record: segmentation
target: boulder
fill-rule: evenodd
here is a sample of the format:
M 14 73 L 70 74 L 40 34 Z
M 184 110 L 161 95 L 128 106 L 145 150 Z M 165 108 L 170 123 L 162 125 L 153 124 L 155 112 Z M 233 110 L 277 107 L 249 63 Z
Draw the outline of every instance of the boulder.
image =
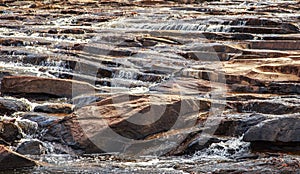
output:
M 39 165 L 39 163 L 22 155 L 17 153 L 2 145 L 0 145 L 0 170 L 11 169 L 21 168 L 26 167 L 32 167 L 38 165 Z
M 283 117 L 281 118 L 275 118 L 270 120 L 266 120 L 250 128 L 245 134 L 243 138 L 244 141 L 251 142 L 251 146 L 253 150 L 262 151 L 273 151 L 296 152 L 300 152 L 300 119 L 296 117 Z
M 1 84 L 1 92 L 5 94 L 7 93 L 10 94 L 35 94 L 48 95 L 60 97 L 70 97 L 74 96 L 88 92 L 93 92 L 97 89 L 96 88 L 89 84 L 84 82 L 74 81 L 76 80 L 58 79 L 45 78 L 30 76 L 9 76 L 3 78 Z

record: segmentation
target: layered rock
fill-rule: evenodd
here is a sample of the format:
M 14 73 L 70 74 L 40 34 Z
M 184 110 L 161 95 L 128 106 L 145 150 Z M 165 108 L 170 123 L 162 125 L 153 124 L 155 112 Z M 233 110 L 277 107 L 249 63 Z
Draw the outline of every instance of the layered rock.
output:
M 291 152 L 295 152 L 300 153 L 300 148 L 299 144 L 300 138 L 299 130 L 300 126 L 300 121 L 298 117 L 284 117 L 282 118 L 277 118 L 264 121 L 250 128 L 245 134 L 243 140 L 251 143 L 253 149 L 259 151 L 274 151 Z
M 26 97 L 34 103 L 33 112 L 22 100 L 9 98 L 0 98 L 0 115 L 21 116 L 1 121 L 1 144 L 17 146 L 24 133 L 40 140 L 19 143 L 17 151 L 24 154 L 43 154 L 44 150 L 41 141 L 53 144 L 55 153 L 65 153 L 74 154 L 106 152 L 121 152 L 138 155 L 152 154 L 159 155 L 171 155 L 192 154 L 219 142 L 224 142 L 233 137 L 244 136 L 244 140 L 250 142 L 253 150 L 270 151 L 299 152 L 298 120 L 296 116 L 299 112 L 300 74 L 299 67 L 299 3 L 291 1 L 277 2 L 234 1 L 230 2 L 209 2 L 199 5 L 195 4 L 184 6 L 172 1 L 144 1 L 86 1 L 58 2 L 3 1 L 0 7 L 1 13 L 0 30 L 0 63 L 1 95 L 9 95 Z M 225 170 L 215 171 L 219 173 L 231 171 Z M 155 9 L 149 13 L 149 7 Z M 32 10 L 37 11 L 33 16 Z

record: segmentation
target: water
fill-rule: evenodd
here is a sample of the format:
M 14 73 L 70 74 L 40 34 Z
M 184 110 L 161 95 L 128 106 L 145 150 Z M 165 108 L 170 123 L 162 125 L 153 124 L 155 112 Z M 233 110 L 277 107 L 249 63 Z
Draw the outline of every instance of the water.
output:
M 209 148 L 198 152 L 191 156 L 178 156 L 168 157 L 146 156 L 134 157 L 128 156 L 124 156 L 121 154 L 96 154 L 80 156 L 76 156 L 59 154 L 49 154 L 38 156 L 30 156 L 30 157 L 48 164 L 44 166 L 18 170 L 9 171 L 12 173 L 59 173 L 65 173 L 69 174 L 78 173 L 146 173 L 181 173 L 179 174 L 190 173 L 184 170 L 192 165 L 199 165 L 204 166 L 212 163 L 235 162 L 235 158 L 249 153 L 248 144 L 240 141 L 242 138 L 235 138 L 224 142 L 212 144 Z

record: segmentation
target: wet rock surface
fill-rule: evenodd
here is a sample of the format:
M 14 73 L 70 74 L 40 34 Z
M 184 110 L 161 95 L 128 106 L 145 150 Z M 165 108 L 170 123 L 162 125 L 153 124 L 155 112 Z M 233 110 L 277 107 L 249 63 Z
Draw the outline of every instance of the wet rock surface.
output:
M 98 172 L 181 173 L 299 173 L 299 118 L 300 38 L 300 3 L 296 1 L 246 1 L 232 0 L 227 2 L 217 1 L 165 1 L 161 0 L 123 1 L 2 1 L 0 5 L 0 73 L 1 86 L 0 111 L 0 135 L 3 152 L 0 157 L 16 160 L 14 167 L 32 166 L 36 163 L 7 149 L 8 145 L 14 151 L 54 165 L 49 167 L 29 169 L 29 173 L 48 171 L 78 173 L 85 171 L 92 173 Z M 113 153 L 117 152 L 121 155 L 98 155 L 97 153 Z M 145 159 L 143 155 L 165 156 Z M 123 159 L 122 155 L 129 155 L 128 159 Z M 90 168 L 86 169 L 84 165 L 90 163 Z M 7 169 L 3 163 L 0 168 Z M 19 159 L 26 161 L 18 163 Z M 68 165 L 72 167 L 66 171 Z M 277 152 L 287 153 L 282 155 Z

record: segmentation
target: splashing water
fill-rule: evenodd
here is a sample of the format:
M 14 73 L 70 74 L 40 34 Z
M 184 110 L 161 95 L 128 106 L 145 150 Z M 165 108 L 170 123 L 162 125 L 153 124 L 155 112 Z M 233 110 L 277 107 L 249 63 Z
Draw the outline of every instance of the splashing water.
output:
M 225 159 L 223 160 L 229 159 L 233 159 L 250 153 L 250 148 L 249 150 L 250 143 L 244 142 L 242 140 L 242 135 L 241 137 L 228 140 L 224 142 L 215 143 L 211 144 L 208 148 L 197 152 L 192 156 L 193 160 L 204 159 Z

